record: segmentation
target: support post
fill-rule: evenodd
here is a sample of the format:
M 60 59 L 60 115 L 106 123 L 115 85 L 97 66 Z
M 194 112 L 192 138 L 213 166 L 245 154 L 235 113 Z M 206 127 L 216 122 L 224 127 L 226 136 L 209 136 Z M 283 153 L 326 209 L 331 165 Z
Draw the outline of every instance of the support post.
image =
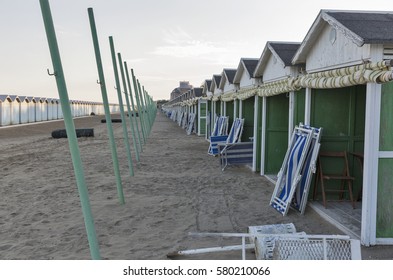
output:
M 127 82 L 129 89 L 130 98 L 132 107 L 135 114 L 134 113 L 133 118 L 135 122 L 135 126 L 138 138 L 137 138 L 138 140 L 140 152 L 144 151 L 143 150 L 143 145 L 141 139 L 140 132 L 138 128 L 138 123 L 136 115 L 136 105 L 134 101 L 131 84 L 129 75 L 128 71 L 127 62 L 124 62 L 124 65 L 126 74 Z M 139 116 L 139 113 L 138 114 Z
M 122 58 L 120 53 L 118 53 L 118 61 L 120 69 L 121 76 L 123 85 L 126 102 L 129 118 L 132 135 L 133 141 L 137 162 L 139 162 L 139 153 L 136 140 L 135 133 L 132 116 L 134 113 L 131 111 L 130 104 L 126 82 L 124 71 Z
M 95 229 L 86 183 L 78 144 L 73 120 L 71 112 L 70 104 L 63 70 L 54 26 L 50 8 L 48 0 L 40 0 L 40 4 L 44 23 L 49 47 L 58 91 L 66 130 L 75 175 L 79 193 L 89 246 L 92 259 L 101 259 L 100 255 L 98 242 Z
M 127 128 L 125 115 L 124 111 L 124 107 L 121 94 L 121 88 L 119 79 L 117 66 L 115 49 L 114 45 L 113 38 L 111 35 L 109 38 L 113 66 L 116 85 L 117 92 L 119 103 L 122 122 L 123 133 L 124 137 L 124 143 L 126 147 L 126 150 L 129 167 L 129 173 L 131 177 L 134 176 L 133 165 L 131 154 L 129 141 Z
M 102 61 L 100 51 L 97 33 L 95 22 L 93 9 L 88 7 L 88 12 L 91 30 L 94 47 L 97 66 L 102 97 L 105 114 L 106 122 L 110 143 L 110 147 L 111 151 L 114 170 L 116 181 L 118 197 L 120 204 L 124 204 L 124 196 L 120 173 L 115 139 L 112 125 L 111 116 L 107 94 L 105 79 L 102 65 Z
M 146 140 L 143 125 L 143 110 L 140 103 L 139 96 L 138 86 L 137 84 L 136 77 L 135 77 L 133 69 L 131 69 L 132 80 L 133 80 L 135 96 L 138 109 L 139 118 L 141 129 L 143 140 L 144 143 L 146 143 Z
M 142 111 L 142 115 L 141 113 L 142 119 L 143 127 L 142 131 L 145 137 L 146 140 L 148 136 L 147 133 L 147 126 L 146 109 L 144 104 L 142 90 L 139 80 L 137 78 L 138 94 L 138 98 L 139 98 Z

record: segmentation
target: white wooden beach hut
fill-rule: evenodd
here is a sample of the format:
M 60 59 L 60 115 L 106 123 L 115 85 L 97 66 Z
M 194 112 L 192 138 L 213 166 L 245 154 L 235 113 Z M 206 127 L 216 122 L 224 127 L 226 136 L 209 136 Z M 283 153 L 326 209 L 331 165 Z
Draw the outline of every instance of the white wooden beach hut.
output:
M 62 107 L 61 106 L 61 101 L 60 99 L 56 99 L 57 107 L 57 119 L 63 119 Z
M 288 142 L 291 136 L 294 126 L 294 89 L 291 84 L 300 73 L 300 68 L 292 65 L 292 58 L 300 46 L 300 43 L 294 42 L 267 42 L 257 65 L 254 71 L 254 76 L 262 76 L 262 83 L 258 88 L 257 95 L 262 97 L 261 124 L 261 174 L 272 174 L 276 175 L 280 169 L 286 152 L 288 147 Z
M 40 121 L 47 121 L 48 119 L 48 98 L 44 97 L 43 97 L 41 98 L 40 99 L 40 112 L 41 114 Z
M 27 122 L 30 123 L 35 122 L 36 110 L 36 99 L 34 97 L 30 96 L 29 96 L 27 97 L 26 97 L 28 104 L 28 117 Z
M 245 119 L 243 127 L 242 141 L 249 141 L 251 136 L 253 140 L 253 158 L 252 171 L 260 171 L 260 153 L 261 117 L 260 111 L 261 105 L 261 100 L 256 93 L 256 88 L 261 82 L 261 78 L 254 77 L 254 71 L 258 63 L 259 59 L 255 58 L 241 58 L 234 78 L 234 83 L 239 85 L 235 96 L 234 113 L 235 117 L 243 118 Z
M 212 92 L 213 93 L 212 100 L 213 105 L 212 112 L 214 118 L 217 116 L 222 115 L 222 108 L 220 98 L 222 91 L 219 87 L 221 79 L 221 75 L 214 74 L 212 78 L 212 84 L 211 82 L 210 92 Z
M 54 108 L 56 104 L 54 102 L 53 98 L 47 98 L 47 115 L 48 115 L 47 119 L 49 120 L 53 120 L 54 118 Z
M 228 116 L 228 126 L 230 127 L 235 117 L 235 111 L 234 106 L 235 94 L 238 88 L 238 85 L 234 83 L 234 77 L 236 73 L 237 69 L 232 69 L 224 68 L 222 72 L 219 88 L 221 89 L 222 94 L 221 98 L 223 111 L 222 115 Z
M 9 97 L 11 100 L 11 125 L 20 124 L 20 102 L 21 104 L 19 97 L 16 95 L 9 95 Z
M 393 74 L 392 70 L 393 48 L 393 12 L 347 11 L 321 10 L 301 44 L 293 59 L 293 64 L 305 64 L 305 74 L 299 77 L 296 85 L 306 88 L 304 118 L 306 124 L 321 124 L 324 128 L 321 150 L 328 149 L 345 149 L 350 153 L 363 153 L 363 172 L 358 181 L 362 182 L 361 211 L 361 223 L 359 232 L 354 226 L 348 227 L 344 223 L 332 218 L 331 214 L 323 212 L 344 230 L 349 230 L 360 236 L 363 245 L 393 244 L 393 190 L 392 186 L 393 162 L 393 120 L 392 116 L 393 100 Z M 341 212 L 340 219 L 353 212 L 349 210 Z
M 35 120 L 36 122 L 40 122 L 42 117 L 42 113 L 41 113 L 43 105 L 42 101 L 40 97 L 35 97 Z
M 0 95 L 0 125 L 3 126 L 7 126 L 11 124 L 12 104 L 12 99 L 8 96 L 10 95 Z
M 19 96 L 20 104 L 20 123 L 23 124 L 28 123 L 29 121 L 29 110 L 30 108 L 29 103 L 29 99 L 25 96 Z
M 77 117 L 78 115 L 78 101 L 76 100 L 70 100 L 71 109 L 71 113 L 73 117 Z
M 53 108 L 52 115 L 52 119 L 55 120 L 59 119 L 59 107 L 60 103 L 59 99 L 55 98 L 52 99 L 53 103 Z
M 212 99 L 213 94 L 210 90 L 211 85 L 212 81 L 211 79 L 206 79 L 202 84 L 202 95 L 205 99 L 207 103 L 206 114 L 206 124 L 205 139 L 208 140 L 211 134 L 211 124 L 213 123 L 212 114 L 212 105 L 213 103 L 211 99 Z
M 193 110 L 196 115 L 195 120 L 195 130 L 197 135 L 200 136 L 204 136 L 206 132 L 207 112 L 208 114 L 207 105 L 207 100 L 203 98 L 203 88 L 200 87 L 196 87 L 192 89 L 192 93 L 193 105 L 194 109 Z

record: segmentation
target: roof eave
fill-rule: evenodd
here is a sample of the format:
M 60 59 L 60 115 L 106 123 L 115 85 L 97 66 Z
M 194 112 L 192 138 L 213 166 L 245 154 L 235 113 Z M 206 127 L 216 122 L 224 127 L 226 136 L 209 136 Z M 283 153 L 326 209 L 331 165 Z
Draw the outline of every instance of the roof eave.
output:
M 238 67 L 235 75 L 233 81 L 235 83 L 240 83 L 241 77 L 244 71 L 245 67 L 243 63 L 243 59 L 241 59 L 238 65 Z
M 364 39 L 354 32 L 343 25 L 333 17 L 327 14 L 330 12 L 337 12 L 333 10 L 321 10 L 308 32 L 301 44 L 298 50 L 295 54 L 292 60 L 293 65 L 299 64 L 306 63 L 306 57 L 309 50 L 312 46 L 316 40 L 322 30 L 326 24 L 328 24 L 337 30 L 338 30 L 357 45 L 360 47 L 364 45 Z
M 267 42 L 262 53 L 255 69 L 253 75 L 253 77 L 261 77 L 263 73 L 264 67 L 266 62 L 264 61 L 268 58 L 265 57 L 267 56 L 266 53 L 268 50 L 268 43 L 270 42 Z

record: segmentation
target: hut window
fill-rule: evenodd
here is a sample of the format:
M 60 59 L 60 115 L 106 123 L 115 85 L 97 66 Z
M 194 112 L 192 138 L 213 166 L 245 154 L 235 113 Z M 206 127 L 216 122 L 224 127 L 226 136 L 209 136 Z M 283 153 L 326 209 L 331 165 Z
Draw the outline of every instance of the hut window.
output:
M 330 31 L 329 38 L 330 41 L 332 45 L 335 43 L 336 39 L 336 29 L 332 27 Z

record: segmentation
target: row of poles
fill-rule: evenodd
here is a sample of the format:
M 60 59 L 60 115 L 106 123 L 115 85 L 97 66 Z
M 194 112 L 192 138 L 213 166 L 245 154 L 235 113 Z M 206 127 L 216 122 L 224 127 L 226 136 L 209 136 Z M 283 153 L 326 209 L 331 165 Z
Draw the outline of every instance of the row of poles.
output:
M 120 52 L 116 55 L 113 37 L 109 36 L 109 41 L 115 78 L 115 81 L 119 104 L 123 131 L 129 169 L 129 175 L 134 176 L 133 162 L 131 154 L 126 115 L 124 110 L 123 93 L 125 97 L 136 160 L 138 164 L 140 160 L 140 153 L 143 152 L 143 147 L 150 133 L 156 114 L 156 107 L 152 99 L 144 88 L 136 78 L 132 68 L 130 77 L 127 64 L 122 58 Z M 49 3 L 48 0 L 40 0 L 40 4 L 54 71 L 52 75 L 56 78 L 57 87 L 61 103 L 71 156 L 78 189 L 81 203 L 90 251 L 92 259 L 101 259 L 87 188 L 78 144 L 73 121 L 65 79 L 54 26 Z M 115 140 L 110 112 L 104 73 L 102 64 L 101 55 L 98 39 L 93 10 L 92 8 L 88 8 L 88 12 L 99 78 L 98 84 L 100 85 L 103 102 L 113 164 L 116 181 L 118 198 L 120 204 L 124 204 L 125 202 Z M 119 71 L 120 73 L 122 86 L 120 82 Z M 133 88 L 130 84 L 132 79 Z

